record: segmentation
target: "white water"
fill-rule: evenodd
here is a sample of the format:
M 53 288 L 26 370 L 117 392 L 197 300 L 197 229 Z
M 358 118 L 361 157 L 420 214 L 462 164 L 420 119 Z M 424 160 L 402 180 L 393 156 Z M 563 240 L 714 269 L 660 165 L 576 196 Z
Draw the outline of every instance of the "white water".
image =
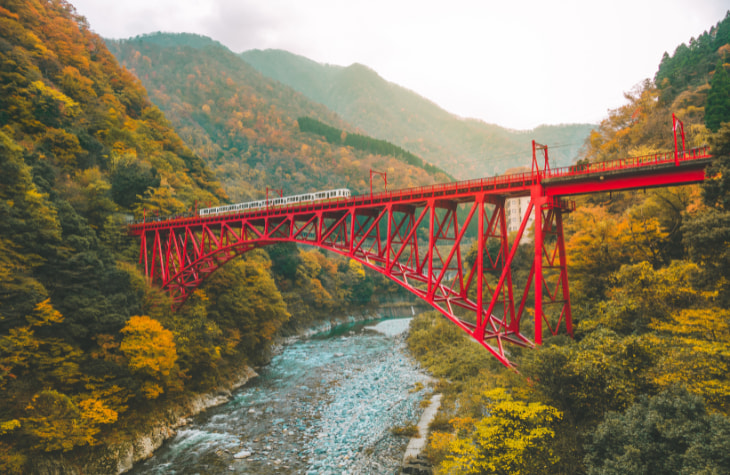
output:
M 416 423 L 422 411 L 418 406 L 428 389 L 416 389 L 430 380 L 404 352 L 403 332 L 407 329 L 410 319 L 395 319 L 368 325 L 353 324 L 289 344 L 260 372 L 260 376 L 240 390 L 232 401 L 199 417 L 159 450 L 153 458 L 134 468 L 133 473 L 173 474 L 222 473 L 271 474 L 275 473 L 342 474 L 397 473 L 408 439 L 392 436 L 390 428 Z

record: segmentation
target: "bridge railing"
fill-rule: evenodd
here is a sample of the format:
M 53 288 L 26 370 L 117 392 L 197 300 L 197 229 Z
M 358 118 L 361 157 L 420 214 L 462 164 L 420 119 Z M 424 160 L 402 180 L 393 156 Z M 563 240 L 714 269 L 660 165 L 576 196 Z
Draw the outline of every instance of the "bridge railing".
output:
M 613 160 L 607 161 L 573 165 L 549 170 L 541 176 L 545 178 L 557 178 L 584 175 L 609 171 L 618 171 L 628 169 L 633 169 L 666 164 L 675 162 L 675 156 L 673 152 L 668 152 Z M 706 146 L 678 153 L 678 162 L 685 162 L 694 160 L 710 158 L 709 147 Z
M 535 171 L 416 187 L 393 191 L 387 191 L 371 194 L 359 195 L 349 198 L 338 198 L 303 204 L 272 206 L 249 211 L 224 213 L 203 218 L 191 213 L 187 213 L 175 216 L 150 218 L 129 225 L 133 228 L 141 224 L 159 221 L 170 221 L 196 219 L 207 220 L 227 216 L 245 215 L 251 217 L 265 216 L 277 211 L 287 211 L 303 212 L 340 207 L 347 205 L 357 205 L 374 204 L 422 196 L 436 196 L 463 192 L 523 188 L 543 179 L 576 177 L 611 171 L 616 171 L 661 165 L 675 162 L 674 153 L 670 152 L 607 161 L 573 165 L 541 171 Z M 677 161 L 681 162 L 711 158 L 708 147 L 706 146 L 679 153 Z

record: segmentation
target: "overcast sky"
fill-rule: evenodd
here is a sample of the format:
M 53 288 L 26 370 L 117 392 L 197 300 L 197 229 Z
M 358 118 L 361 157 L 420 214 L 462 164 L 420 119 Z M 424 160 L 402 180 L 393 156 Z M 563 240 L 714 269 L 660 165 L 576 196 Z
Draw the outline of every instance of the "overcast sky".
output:
M 283 49 L 319 62 L 346 66 L 356 62 L 367 65 L 387 80 L 412 90 L 452 113 L 516 129 L 530 129 L 538 125 L 582 122 L 597 123 L 611 110 L 625 103 L 623 94 L 655 74 L 664 52 L 672 53 L 680 43 L 686 43 L 723 19 L 730 6 L 729 0 L 572 0 L 559 2 L 543 0 L 373 0 L 363 1 L 329 0 L 70 0 L 94 31 L 106 38 L 124 38 L 157 31 L 198 33 L 217 40 L 235 52 L 270 48 Z

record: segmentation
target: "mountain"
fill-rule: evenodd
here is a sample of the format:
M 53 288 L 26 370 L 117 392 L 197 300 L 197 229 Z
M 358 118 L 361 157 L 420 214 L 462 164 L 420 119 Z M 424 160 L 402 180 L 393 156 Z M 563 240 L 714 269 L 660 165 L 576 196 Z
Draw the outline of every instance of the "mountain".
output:
M 463 119 L 445 111 L 432 102 L 407 89 L 383 79 L 374 71 L 360 64 L 354 64 L 347 67 L 324 65 L 282 50 L 251 50 L 239 54 L 243 59 L 263 74 L 287 85 L 336 112 L 345 120 L 373 136 L 387 140 L 412 152 L 461 179 L 502 173 L 509 168 L 530 163 L 532 140 L 548 145 L 553 167 L 564 166 L 573 162 L 594 125 L 588 124 L 542 126 L 530 131 L 515 131 L 473 119 Z
M 75 465 L 67 472 L 104 473 L 117 470 L 118 443 L 134 445 L 137 436 L 168 417 L 170 405 L 195 392 L 219 388 L 247 365 L 265 362 L 272 339 L 287 321 L 304 326 L 315 317 L 370 303 L 372 295 L 385 296 L 391 291 L 361 269 L 313 250 L 300 252 L 295 245 L 253 251 L 221 268 L 175 313 L 166 294 L 151 285 L 139 269 L 139 242 L 126 235 L 125 219 L 130 216 L 182 214 L 197 204 L 228 201 L 224 184 L 234 199 L 265 193 L 265 186 L 287 190 L 348 186 L 361 193 L 367 188 L 368 167 L 387 170 L 389 181 L 408 186 L 447 180 L 443 173 L 407 164 L 403 159 L 330 144 L 319 135 L 298 130 L 298 116 L 313 117 L 351 132 L 356 130 L 323 106 L 263 76 L 217 43 L 203 37 L 158 35 L 154 39 L 112 43 L 131 69 L 124 68 L 71 4 L 63 0 L 4 0 L 0 8 L 0 320 L 0 473 L 38 473 L 50 466 Z M 105 466 L 89 468 L 90 458 Z M 149 92 L 131 71 L 143 77 Z
M 111 40 L 106 43 L 117 59 L 142 81 L 154 102 L 162 109 L 184 141 L 214 169 L 233 201 L 259 199 L 265 195 L 267 187 L 281 189 L 285 195 L 321 189 L 347 187 L 360 194 L 369 189 L 369 168 L 388 172 L 388 182 L 402 188 L 450 180 L 448 176 L 425 166 L 413 166 L 400 156 L 377 154 L 329 143 L 319 135 L 300 131 L 297 118 L 310 118 L 351 133 L 359 131 L 325 106 L 312 100 L 289 87 L 264 76 L 239 57 L 215 41 L 195 35 L 158 33 L 125 40 Z
M 118 64 L 101 39 L 65 0 L 4 0 L 0 6 L 0 249 L 0 419 L 0 473 L 39 473 L 28 465 L 43 455 L 100 443 L 108 429 L 135 409 L 153 408 L 153 400 L 181 390 L 188 375 L 199 373 L 198 362 L 185 356 L 198 342 L 199 329 L 175 347 L 171 344 L 173 333 L 184 334 L 183 326 L 201 322 L 199 317 L 173 321 L 169 303 L 146 283 L 136 266 L 140 244 L 127 237 L 123 217 L 132 213 L 180 213 L 199 201 L 219 201 L 227 198 L 202 159 L 187 147 L 149 97 L 138 80 Z M 148 366 L 147 355 L 163 366 L 162 373 Z M 217 342 L 209 339 L 210 345 L 223 345 L 222 332 Z M 213 328 L 213 322 L 205 322 L 200 328 Z M 149 314 L 165 321 L 164 326 Z

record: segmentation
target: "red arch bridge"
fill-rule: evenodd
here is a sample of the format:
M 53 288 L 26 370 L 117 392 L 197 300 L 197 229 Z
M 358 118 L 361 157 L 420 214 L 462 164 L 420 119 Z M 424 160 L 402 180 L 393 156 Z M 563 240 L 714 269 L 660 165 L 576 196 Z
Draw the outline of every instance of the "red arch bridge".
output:
M 492 353 L 501 362 L 509 367 L 508 344 L 527 346 L 542 343 L 543 336 L 563 331 L 572 335 L 571 311 L 562 216 L 574 209 L 574 203 L 565 199 L 571 195 L 696 183 L 704 179 L 704 170 L 711 158 L 706 148 L 684 152 L 682 122 L 675 121 L 675 153 L 550 169 L 547 147 L 533 142 L 532 171 L 524 173 L 441 184 L 361 196 L 204 217 L 190 217 L 130 224 L 129 233 L 141 239 L 140 260 L 150 281 L 168 291 L 178 307 L 214 271 L 232 259 L 252 249 L 280 242 L 292 242 L 315 246 L 344 255 L 390 278 L 430 304 Z M 531 215 L 534 219 L 532 264 L 526 279 L 515 282 L 512 263 L 521 239 L 525 237 Z M 529 207 L 515 236 L 508 238 L 505 203 L 508 198 L 529 197 Z M 682 151 L 676 147 L 678 128 L 682 134 Z M 522 332 L 532 324 L 532 332 Z

